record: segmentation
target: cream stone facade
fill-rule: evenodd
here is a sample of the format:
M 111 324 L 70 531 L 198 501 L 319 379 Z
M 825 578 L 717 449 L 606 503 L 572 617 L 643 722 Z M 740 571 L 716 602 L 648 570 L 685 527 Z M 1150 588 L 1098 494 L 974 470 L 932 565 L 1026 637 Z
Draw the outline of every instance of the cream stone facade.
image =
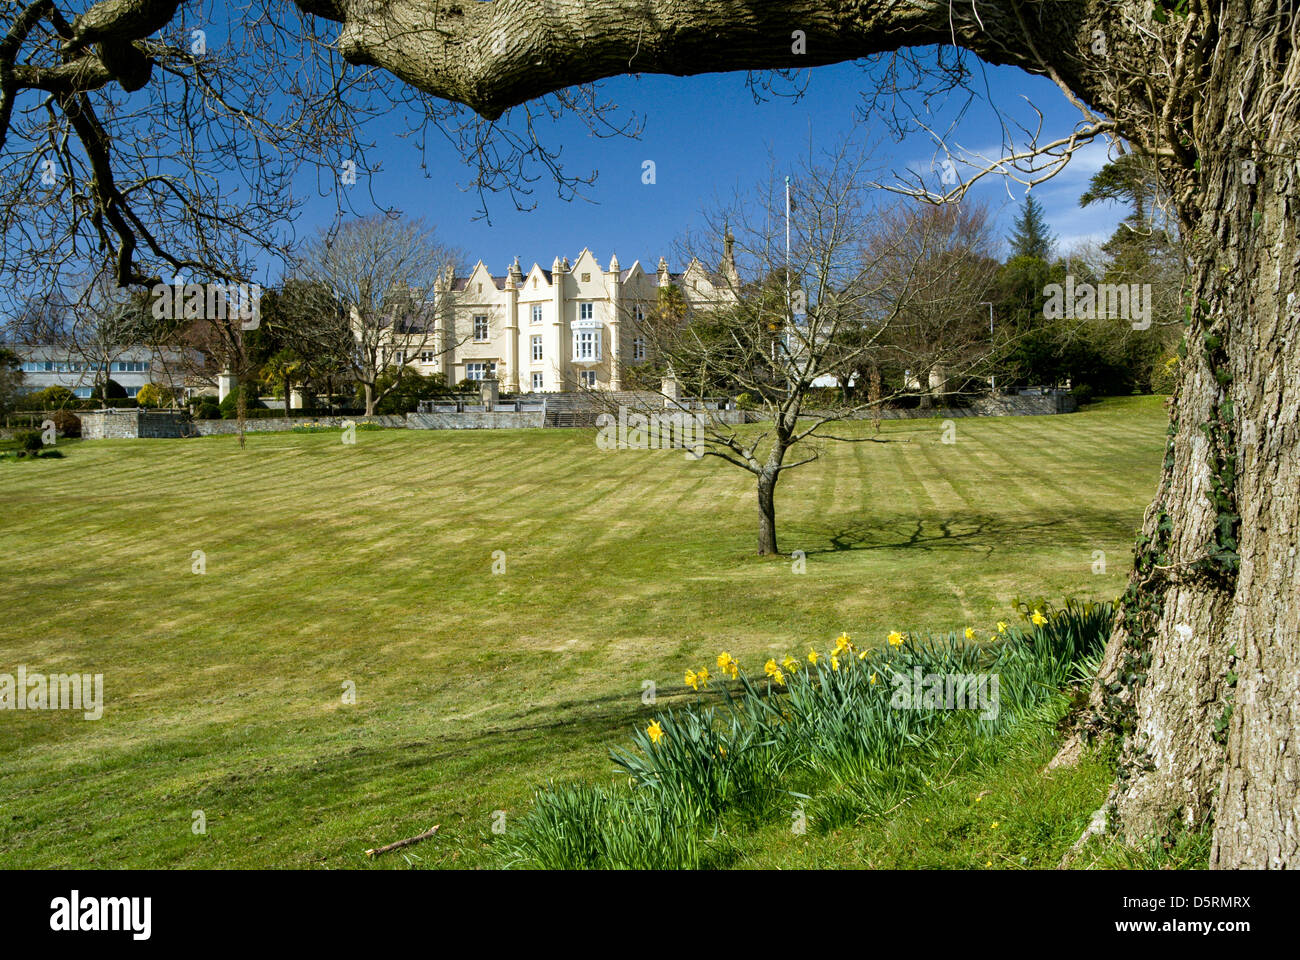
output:
M 736 277 L 729 237 L 721 273 L 711 273 L 695 260 L 682 273 L 671 273 L 662 257 L 654 273 L 647 273 L 638 261 L 623 269 L 615 254 L 604 268 L 587 248 L 573 261 L 557 257 L 548 271 L 535 264 L 525 273 L 516 259 L 503 275 L 494 276 L 480 260 L 465 278 L 449 269 L 435 291 L 436 329 L 432 338 L 418 336 L 395 340 L 394 348 L 406 365 L 424 375 L 442 373 L 450 384 L 496 376 L 504 393 L 569 391 L 581 389 L 622 390 L 629 367 L 648 361 L 650 346 L 638 327 L 657 305 L 659 288 L 676 284 L 689 311 L 705 310 L 733 299 Z

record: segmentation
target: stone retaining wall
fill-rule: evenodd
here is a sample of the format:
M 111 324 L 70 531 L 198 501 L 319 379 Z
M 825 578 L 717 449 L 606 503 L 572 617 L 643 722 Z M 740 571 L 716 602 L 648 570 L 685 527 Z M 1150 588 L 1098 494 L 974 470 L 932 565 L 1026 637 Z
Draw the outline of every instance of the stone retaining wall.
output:
M 136 409 L 108 409 L 95 411 L 78 411 L 82 426 L 82 438 L 89 439 L 177 438 L 194 435 L 185 413 L 174 411 L 159 411 Z
M 340 428 L 345 422 L 377 424 L 384 427 L 437 430 L 450 429 L 510 429 L 543 428 L 544 412 L 523 411 L 413 413 L 409 415 L 296 417 L 259 418 L 245 420 L 245 433 L 284 432 L 303 425 Z M 79 411 L 83 438 L 91 439 L 178 438 L 192 436 L 234 435 L 238 432 L 237 420 L 190 420 L 184 412 L 131 409 L 110 409 L 95 411 Z M 1073 412 L 1078 408 L 1074 396 L 1067 393 L 1042 396 L 1004 396 L 979 398 L 966 408 L 940 408 L 882 409 L 875 413 L 868 411 L 858 414 L 856 419 L 942 419 L 978 416 L 1034 416 Z M 719 421 L 726 423 L 754 422 L 755 412 L 714 410 L 709 413 Z
M 542 428 L 544 420 L 543 410 L 521 412 L 507 411 L 451 413 L 447 412 L 411 413 L 406 416 L 406 426 L 411 429 L 487 429 Z
M 387 428 L 404 428 L 409 426 L 402 415 L 382 415 L 367 418 L 362 416 L 339 416 L 247 419 L 245 423 L 245 433 L 270 432 L 285 432 L 299 426 L 317 426 L 339 428 L 346 422 L 357 424 L 374 423 Z M 190 424 L 194 435 L 202 436 L 223 435 L 233 435 L 238 433 L 238 422 L 234 419 L 198 420 Z

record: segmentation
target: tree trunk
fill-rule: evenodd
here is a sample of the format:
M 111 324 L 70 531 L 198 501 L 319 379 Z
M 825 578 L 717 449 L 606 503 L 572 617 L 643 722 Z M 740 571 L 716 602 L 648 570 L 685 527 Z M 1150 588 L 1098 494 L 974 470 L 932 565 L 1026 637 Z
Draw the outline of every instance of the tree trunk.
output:
M 246 385 L 241 378 L 237 383 L 238 392 L 236 402 L 237 426 L 238 439 L 241 450 L 245 448 L 246 439 L 245 435 L 246 413 L 247 408 L 246 401 Z
M 1300 304 L 1295 285 L 1300 263 L 1295 145 L 1300 138 L 1294 90 L 1300 82 L 1300 60 L 1258 39 L 1254 24 L 1290 21 L 1283 11 L 1247 16 L 1244 10 L 1218 22 L 1225 35 L 1209 83 L 1212 95 L 1198 118 L 1198 164 L 1181 203 L 1194 266 L 1182 368 L 1161 482 L 1138 541 L 1135 565 L 1084 726 L 1120 736 L 1120 772 L 1107 806 L 1111 825 L 1131 841 L 1213 821 L 1213 867 L 1300 868 L 1300 566 L 1295 555 L 1300 528 Z M 1063 753 L 1078 751 L 1077 739 Z
M 776 554 L 778 550 L 776 532 L 774 493 L 779 473 L 766 469 L 758 475 L 757 488 L 759 516 L 758 551 L 759 556 Z
M 364 392 L 365 416 L 369 417 L 373 416 L 376 403 L 374 396 L 374 385 L 366 382 L 363 386 Z

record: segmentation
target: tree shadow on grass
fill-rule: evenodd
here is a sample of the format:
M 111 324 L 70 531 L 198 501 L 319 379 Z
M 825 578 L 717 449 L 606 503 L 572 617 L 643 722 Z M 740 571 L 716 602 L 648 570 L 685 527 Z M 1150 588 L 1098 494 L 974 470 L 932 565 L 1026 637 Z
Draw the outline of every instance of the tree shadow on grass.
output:
M 980 516 L 878 519 L 865 518 L 825 523 L 792 525 L 784 539 L 810 545 L 802 548 L 808 556 L 856 550 L 919 550 L 928 552 L 952 548 L 978 549 L 989 555 L 1010 544 L 1020 547 L 1061 544 L 1068 520 L 1058 517 L 1027 521 L 1002 517 Z

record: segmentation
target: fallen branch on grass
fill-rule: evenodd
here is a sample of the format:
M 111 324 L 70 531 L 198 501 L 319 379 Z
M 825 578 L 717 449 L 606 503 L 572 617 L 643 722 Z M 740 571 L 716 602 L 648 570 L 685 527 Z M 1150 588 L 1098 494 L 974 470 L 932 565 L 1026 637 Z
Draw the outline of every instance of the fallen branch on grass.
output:
M 398 841 L 379 848 L 366 849 L 365 853 L 367 857 L 372 857 L 417 843 L 434 836 L 439 829 L 440 824 L 432 827 L 427 831 L 419 835 Z

